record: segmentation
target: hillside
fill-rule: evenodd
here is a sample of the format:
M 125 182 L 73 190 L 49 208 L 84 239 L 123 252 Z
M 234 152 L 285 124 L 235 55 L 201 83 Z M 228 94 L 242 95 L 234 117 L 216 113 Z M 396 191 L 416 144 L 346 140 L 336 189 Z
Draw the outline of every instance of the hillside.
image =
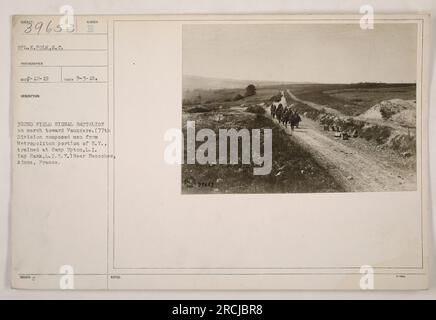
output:
M 365 112 L 358 117 L 363 120 L 369 120 L 390 121 L 403 126 L 414 127 L 416 126 L 416 102 L 412 100 L 392 99 L 383 101 L 375 105 Z

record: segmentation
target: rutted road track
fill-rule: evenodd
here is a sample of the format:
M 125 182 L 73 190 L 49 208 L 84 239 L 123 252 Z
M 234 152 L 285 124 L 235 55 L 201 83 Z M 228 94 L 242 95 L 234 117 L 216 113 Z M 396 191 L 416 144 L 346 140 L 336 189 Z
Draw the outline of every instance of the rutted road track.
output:
M 369 153 L 363 152 L 352 147 L 347 146 L 322 133 L 319 124 L 303 116 L 299 129 L 292 131 L 290 127 L 283 128 L 289 135 L 308 150 L 318 162 L 322 166 L 328 170 L 344 187 L 346 191 L 368 192 L 375 191 L 403 191 L 416 189 L 416 175 L 409 171 L 403 170 L 393 166 L 385 161 L 381 161 Z M 269 110 L 267 110 L 268 117 L 271 118 Z M 273 120 L 278 124 L 277 120 Z

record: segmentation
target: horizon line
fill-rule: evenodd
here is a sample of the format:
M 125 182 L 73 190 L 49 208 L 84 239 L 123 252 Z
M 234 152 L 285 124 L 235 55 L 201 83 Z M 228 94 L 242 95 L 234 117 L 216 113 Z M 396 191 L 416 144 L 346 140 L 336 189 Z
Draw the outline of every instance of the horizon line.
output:
M 374 81 L 366 81 L 368 80 L 353 82 L 322 82 L 310 81 L 306 81 L 298 82 L 300 81 L 282 80 L 274 80 L 254 79 L 250 79 L 228 78 L 223 78 L 208 76 L 204 76 L 189 74 L 182 74 L 182 77 L 186 76 L 204 78 L 212 79 L 217 80 L 237 81 L 256 82 L 269 82 L 295 84 L 358 84 L 363 83 L 386 84 L 416 84 L 416 82 L 396 82 Z

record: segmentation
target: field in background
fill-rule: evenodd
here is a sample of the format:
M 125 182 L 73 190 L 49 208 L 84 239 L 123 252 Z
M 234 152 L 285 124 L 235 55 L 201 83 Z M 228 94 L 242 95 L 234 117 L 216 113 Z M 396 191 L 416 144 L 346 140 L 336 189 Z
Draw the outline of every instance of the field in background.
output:
M 346 115 L 355 116 L 363 113 L 376 104 L 382 101 L 391 99 L 416 100 L 416 84 L 394 84 L 372 83 L 360 83 L 358 84 L 302 84 L 288 85 L 285 87 L 293 92 L 299 99 L 308 101 L 327 106 L 330 108 L 335 109 Z
M 283 90 L 290 89 L 299 99 L 327 106 L 330 108 L 335 109 L 345 115 L 356 116 L 363 113 L 376 104 L 382 101 L 393 99 L 412 100 L 416 99 L 416 84 L 394 84 L 372 83 L 359 83 L 357 84 L 278 84 L 258 87 L 256 95 L 244 98 L 245 88 L 217 89 L 213 90 L 201 89 L 186 90 L 183 94 L 183 106 L 202 105 L 212 108 L 221 106 L 226 107 L 247 104 L 268 103 Z M 239 94 L 241 97 L 236 99 Z
M 218 89 L 214 90 L 198 89 L 185 91 L 183 95 L 183 108 L 199 105 L 203 106 L 209 109 L 213 109 L 220 106 L 225 107 L 239 106 L 242 104 L 249 104 L 266 103 L 270 102 L 272 97 L 278 95 L 282 86 L 265 87 L 258 87 L 255 95 L 247 97 L 243 97 L 246 88 L 234 89 Z

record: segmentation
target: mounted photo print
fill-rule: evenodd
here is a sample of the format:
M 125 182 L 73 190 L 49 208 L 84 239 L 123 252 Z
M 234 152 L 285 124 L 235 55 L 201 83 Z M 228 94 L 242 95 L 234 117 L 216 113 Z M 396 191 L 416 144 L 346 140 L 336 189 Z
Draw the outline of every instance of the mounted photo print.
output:
M 427 288 L 429 271 L 428 102 L 430 15 L 420 14 L 381 14 L 374 17 L 354 15 L 173 15 L 71 16 L 14 16 L 12 20 L 12 76 L 11 80 L 12 122 L 12 287 L 19 289 L 196 289 L 207 290 L 228 289 L 253 290 L 306 289 L 347 290 L 415 290 Z

